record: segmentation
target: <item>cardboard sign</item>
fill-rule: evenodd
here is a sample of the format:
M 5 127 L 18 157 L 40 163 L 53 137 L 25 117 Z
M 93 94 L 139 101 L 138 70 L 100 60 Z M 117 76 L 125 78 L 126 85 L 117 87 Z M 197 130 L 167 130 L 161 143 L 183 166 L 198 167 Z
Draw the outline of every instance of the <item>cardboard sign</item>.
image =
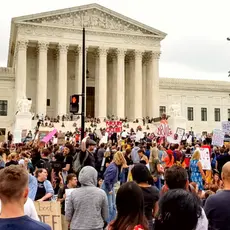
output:
M 157 128 L 157 135 L 161 137 L 163 136 L 164 137 L 170 136 L 172 135 L 172 131 L 168 124 L 165 124 L 161 123 Z
M 65 134 L 63 133 L 59 133 L 58 135 L 58 139 L 57 144 L 60 145 L 64 145 L 65 143 Z
M 177 127 L 176 134 L 180 137 L 182 138 L 183 137 L 185 133 L 185 129 L 183 128 Z
M 48 136 L 46 135 L 50 132 L 48 131 L 39 131 L 38 138 L 39 141 L 43 141 L 41 140 L 46 136 Z
M 60 202 L 51 202 L 48 201 L 44 202 L 34 202 L 35 207 L 38 215 L 41 222 L 48 224 L 50 227 L 51 225 L 52 230 L 62 230 L 61 217 L 61 209 Z
M 199 148 L 200 154 L 200 160 L 202 165 L 202 169 L 205 170 L 211 170 L 211 163 L 209 149 L 207 148 Z
M 226 133 L 230 133 L 230 121 L 222 121 L 222 131 Z
M 224 136 L 225 134 L 222 130 L 216 129 L 213 131 L 212 143 L 213 144 L 211 145 L 218 146 L 222 147 L 224 144 Z

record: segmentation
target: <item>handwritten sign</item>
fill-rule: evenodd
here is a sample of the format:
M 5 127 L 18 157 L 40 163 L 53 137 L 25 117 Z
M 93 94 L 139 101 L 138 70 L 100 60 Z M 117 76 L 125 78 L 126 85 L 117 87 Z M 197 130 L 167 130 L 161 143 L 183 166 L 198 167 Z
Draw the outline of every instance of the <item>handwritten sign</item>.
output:
M 212 144 L 213 145 L 222 147 L 224 144 L 224 136 L 225 134 L 222 130 L 216 129 L 213 131 Z
M 41 140 L 50 132 L 48 131 L 39 131 L 38 137 L 39 141 L 43 141 Z
M 170 136 L 172 135 L 172 131 L 168 124 L 164 124 L 162 123 L 158 126 L 157 131 L 157 135 L 159 136 L 163 136 L 165 137 Z
M 205 170 L 211 170 L 211 165 L 210 156 L 209 149 L 207 148 L 199 148 L 200 154 L 200 160 L 202 165 L 202 169 Z
M 229 133 L 230 131 L 230 121 L 222 121 L 222 131 L 226 133 Z
M 57 140 L 58 145 L 64 145 L 65 143 L 65 134 L 63 133 L 59 133 L 58 136 L 58 142 Z
M 36 210 L 38 214 L 40 221 L 49 225 L 50 227 L 51 225 L 52 230 L 62 230 L 61 217 L 61 215 L 60 202 L 51 202 L 45 201 L 47 202 L 34 202 Z

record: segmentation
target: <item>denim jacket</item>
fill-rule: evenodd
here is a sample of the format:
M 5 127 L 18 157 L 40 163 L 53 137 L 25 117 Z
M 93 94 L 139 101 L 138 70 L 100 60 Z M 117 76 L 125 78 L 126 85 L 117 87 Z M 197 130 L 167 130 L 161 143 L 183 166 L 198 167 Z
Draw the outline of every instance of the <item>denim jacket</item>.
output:
M 104 174 L 104 180 L 105 186 L 108 192 L 112 191 L 114 185 L 118 180 L 118 175 L 119 171 L 117 166 L 114 162 L 110 164 L 107 168 Z
M 29 195 L 28 195 L 30 199 L 32 199 L 34 202 L 36 195 L 38 186 L 38 182 L 36 177 L 35 177 L 30 174 L 29 175 Z M 51 181 L 45 180 L 44 183 L 45 191 L 46 189 L 46 194 L 49 193 L 54 194 L 54 191 L 52 186 L 50 182 Z

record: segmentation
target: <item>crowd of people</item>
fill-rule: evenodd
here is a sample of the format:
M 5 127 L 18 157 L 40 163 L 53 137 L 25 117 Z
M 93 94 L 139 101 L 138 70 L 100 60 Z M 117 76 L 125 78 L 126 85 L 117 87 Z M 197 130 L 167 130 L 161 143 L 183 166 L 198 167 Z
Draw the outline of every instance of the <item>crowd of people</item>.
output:
M 228 197 L 230 193 L 230 152 L 227 146 L 218 147 L 210 145 L 210 138 L 206 138 L 202 142 L 193 138 L 191 145 L 183 141 L 177 144 L 171 144 L 157 137 L 150 138 L 147 134 L 140 140 L 132 139 L 129 135 L 125 136 L 119 135 L 110 136 L 108 141 L 102 142 L 89 132 L 81 142 L 77 141 L 72 142 L 67 137 L 65 144 L 60 145 L 49 142 L 43 146 L 38 142 L 30 141 L 15 145 L 11 143 L 3 143 L 0 149 L 0 194 L 1 204 L 0 229 L 24 229 L 25 223 L 31 229 L 52 229 L 48 226 L 40 222 L 32 201 L 43 202 L 55 201 L 60 202 L 62 218 L 62 230 L 100 230 L 104 229 L 113 230 L 170 230 L 174 229 L 181 230 L 229 230 L 230 204 Z M 200 148 L 209 149 L 211 170 L 204 170 L 200 158 Z

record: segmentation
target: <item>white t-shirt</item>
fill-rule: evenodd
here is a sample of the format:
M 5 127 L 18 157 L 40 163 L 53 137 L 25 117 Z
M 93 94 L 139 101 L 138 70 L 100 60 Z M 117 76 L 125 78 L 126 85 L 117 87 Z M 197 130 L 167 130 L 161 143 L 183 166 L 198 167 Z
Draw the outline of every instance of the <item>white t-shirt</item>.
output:
M 35 208 L 33 201 L 28 197 L 26 203 L 24 205 L 24 214 L 28 216 L 34 220 L 39 221 L 40 221 Z M 0 213 L 1 211 L 1 200 L 0 202 Z

